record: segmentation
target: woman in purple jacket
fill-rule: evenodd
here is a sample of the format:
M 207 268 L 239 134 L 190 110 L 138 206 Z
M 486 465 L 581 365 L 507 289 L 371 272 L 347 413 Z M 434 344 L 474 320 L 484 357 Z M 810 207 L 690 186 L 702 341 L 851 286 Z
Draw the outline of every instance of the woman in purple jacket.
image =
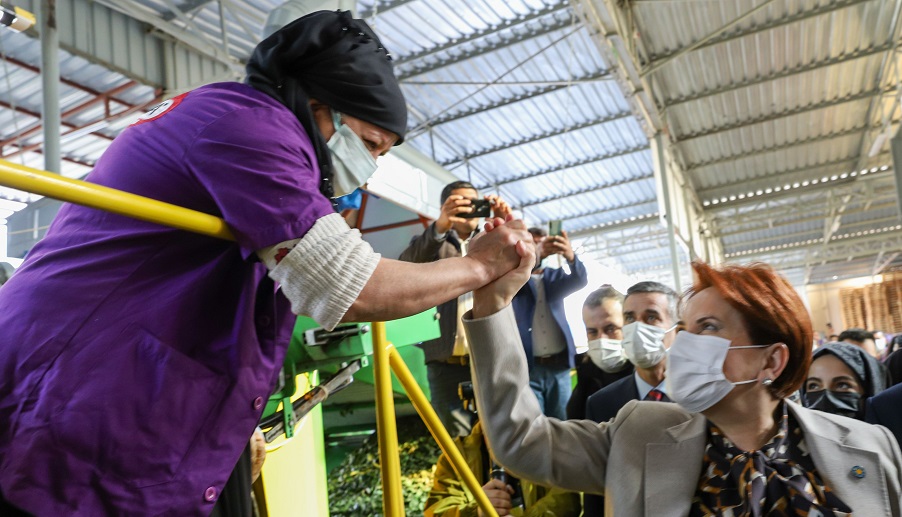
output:
M 406 107 L 386 49 L 368 26 L 345 12 L 316 12 L 292 23 L 260 43 L 247 63 L 248 82 L 211 84 L 168 100 L 121 134 L 98 162 L 88 181 L 220 216 L 228 223 L 237 242 L 223 241 L 79 206 L 64 205 L 48 232 L 0 294 L 0 513 L 22 511 L 38 515 L 209 515 L 258 420 L 284 358 L 296 313 L 310 315 L 327 329 L 341 322 L 391 319 L 420 312 L 497 278 L 518 262 L 512 244 L 528 237 L 521 227 L 474 242 L 467 257 L 414 265 L 381 258 L 333 209 L 331 198 L 354 190 L 375 171 L 375 159 L 402 140 L 406 127 Z

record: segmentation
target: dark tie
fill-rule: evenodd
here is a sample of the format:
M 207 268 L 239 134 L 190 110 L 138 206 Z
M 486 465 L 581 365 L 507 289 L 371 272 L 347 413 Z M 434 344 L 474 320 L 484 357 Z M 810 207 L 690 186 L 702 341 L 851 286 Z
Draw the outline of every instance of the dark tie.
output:
M 643 400 L 648 401 L 669 402 L 670 400 L 666 395 L 666 394 L 661 391 L 657 389 L 651 389 L 648 393 Z

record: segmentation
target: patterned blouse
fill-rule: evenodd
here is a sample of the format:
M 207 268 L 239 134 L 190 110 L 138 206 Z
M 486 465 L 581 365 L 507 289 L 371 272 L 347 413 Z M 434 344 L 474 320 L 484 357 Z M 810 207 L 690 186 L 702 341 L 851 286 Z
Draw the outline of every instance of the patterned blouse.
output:
M 818 473 L 809 454 L 801 428 L 783 404 L 779 431 L 772 440 L 758 451 L 746 452 L 739 449 L 711 422 L 707 422 L 708 441 L 704 458 L 704 466 L 690 512 L 691 517 L 811 516 L 838 517 L 850 515 L 852 510 L 825 485 Z

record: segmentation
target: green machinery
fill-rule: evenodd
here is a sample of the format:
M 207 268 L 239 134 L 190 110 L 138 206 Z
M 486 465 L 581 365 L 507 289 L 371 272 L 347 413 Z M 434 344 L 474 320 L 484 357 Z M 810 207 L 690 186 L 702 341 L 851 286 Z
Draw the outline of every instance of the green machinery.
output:
M 372 336 L 369 323 L 351 323 L 339 325 L 332 332 L 322 328 L 314 320 L 302 316 L 297 319 L 276 391 L 270 397 L 264 410 L 261 424 L 268 443 L 283 434 L 289 438 L 293 436 L 295 426 L 298 420 L 330 395 L 349 385 L 362 368 L 366 368 L 373 351 Z M 431 309 L 403 319 L 386 322 L 386 334 L 388 341 L 398 348 L 414 345 L 440 336 L 436 309 Z M 297 391 L 296 379 L 299 374 L 318 370 L 321 378 L 329 378 L 292 403 L 291 399 Z M 283 408 L 292 408 L 288 412 Z

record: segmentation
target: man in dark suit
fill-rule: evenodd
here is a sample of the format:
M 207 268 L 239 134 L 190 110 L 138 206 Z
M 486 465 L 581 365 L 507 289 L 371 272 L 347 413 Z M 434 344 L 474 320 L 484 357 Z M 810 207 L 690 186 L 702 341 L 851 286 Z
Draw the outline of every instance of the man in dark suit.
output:
M 865 420 L 870 423 L 884 426 L 890 430 L 902 447 L 902 413 L 899 408 L 902 408 L 902 384 L 898 384 L 870 398 L 869 398 L 866 404 L 866 413 Z
M 678 294 L 672 289 L 657 282 L 646 281 L 638 283 L 629 288 L 623 304 L 624 320 L 622 345 L 626 356 L 635 366 L 634 374 L 614 382 L 590 396 L 586 404 L 586 418 L 598 422 L 608 421 L 615 417 L 621 408 L 632 400 L 646 400 L 669 401 L 664 391 L 665 365 L 664 356 L 675 335 Z M 604 515 L 604 497 L 587 493 L 584 498 L 584 516 Z
M 530 228 L 531 233 L 543 259 L 555 255 L 563 257 L 570 268 L 569 274 L 562 268 L 554 269 L 540 267 L 533 271 L 532 279 L 513 298 L 512 305 L 529 367 L 530 385 L 537 397 L 545 415 L 562 420 L 566 419 L 566 406 L 572 392 L 570 370 L 574 367 L 575 345 L 566 318 L 563 299 L 588 284 L 586 268 L 573 251 L 566 233 L 550 236 L 542 229 Z
M 465 310 L 458 302 L 472 300 L 471 293 L 437 306 L 441 337 L 423 343 L 432 405 L 443 424 L 452 436 L 466 436 L 470 434 L 472 426 L 470 413 L 464 410 L 458 394 L 458 385 L 471 379 L 465 335 L 460 330 L 460 316 Z M 464 181 L 456 181 L 445 186 L 441 194 L 442 205 L 440 215 L 421 235 L 414 237 L 408 247 L 401 253 L 399 260 L 417 263 L 433 262 L 441 259 L 462 256 L 471 237 L 477 233 L 480 219 L 465 216 L 472 212 L 472 201 L 479 198 L 479 193 L 471 183 Z M 510 206 L 495 195 L 484 196 L 491 201 L 493 216 L 504 218 L 510 213 Z
M 577 382 L 566 408 L 568 419 L 584 419 L 587 399 L 593 394 L 603 388 L 621 379 L 633 375 L 634 366 L 622 355 L 623 296 L 610 285 L 605 285 L 589 294 L 582 307 L 582 315 L 588 340 L 589 352 L 576 355 Z

